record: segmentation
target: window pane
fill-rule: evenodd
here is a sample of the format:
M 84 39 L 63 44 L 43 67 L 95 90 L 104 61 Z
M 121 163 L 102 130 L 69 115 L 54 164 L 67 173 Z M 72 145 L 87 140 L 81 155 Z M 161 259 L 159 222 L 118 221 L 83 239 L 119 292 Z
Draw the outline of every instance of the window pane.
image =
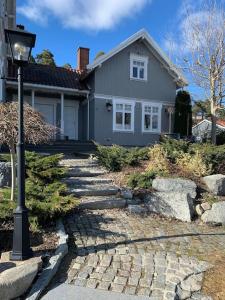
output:
M 116 110 L 123 110 L 123 104 L 116 104 Z
M 145 106 L 145 110 L 144 108 L 145 112 L 151 113 L 151 107 L 149 106 Z
M 158 115 L 153 115 L 152 118 L 152 128 L 153 130 L 157 130 L 158 128 Z
M 141 66 L 144 66 L 144 62 L 141 62 Z
M 144 79 L 144 68 L 140 68 L 139 75 L 140 79 Z
M 127 111 L 131 111 L 131 105 L 125 104 L 125 110 Z
M 116 112 L 116 128 L 118 129 L 122 129 L 123 125 L 123 116 L 122 112 Z
M 133 65 L 137 65 L 137 61 L 134 60 L 133 63 Z
M 131 113 L 125 113 L 125 129 L 131 129 Z
M 146 130 L 150 130 L 150 128 L 151 118 L 149 114 L 146 114 L 144 118 L 144 129 Z
M 138 68 L 137 67 L 133 67 L 133 77 L 136 78 L 137 78 L 138 74 Z
M 159 110 L 158 107 L 153 107 L 153 113 L 158 113 Z

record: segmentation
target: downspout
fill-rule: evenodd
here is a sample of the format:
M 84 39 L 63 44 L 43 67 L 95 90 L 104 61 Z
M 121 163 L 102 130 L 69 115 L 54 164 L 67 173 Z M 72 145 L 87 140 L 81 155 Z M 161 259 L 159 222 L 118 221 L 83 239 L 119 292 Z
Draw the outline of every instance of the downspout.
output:
M 90 99 L 88 94 L 87 96 L 87 138 L 88 142 L 90 138 Z

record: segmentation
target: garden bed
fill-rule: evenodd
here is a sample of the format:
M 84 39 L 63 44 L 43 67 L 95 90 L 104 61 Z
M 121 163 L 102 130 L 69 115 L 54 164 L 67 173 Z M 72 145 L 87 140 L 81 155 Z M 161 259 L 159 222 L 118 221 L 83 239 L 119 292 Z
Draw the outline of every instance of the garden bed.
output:
M 30 242 L 35 256 L 40 256 L 47 253 L 51 255 L 55 250 L 57 245 L 58 238 L 56 235 L 55 231 L 55 227 L 51 227 L 49 228 L 41 231 L 35 232 L 31 231 L 30 234 Z M 13 234 L 13 223 L 11 222 L 6 222 L 2 224 L 0 224 L 0 248 L 2 252 L 7 252 L 12 250 Z

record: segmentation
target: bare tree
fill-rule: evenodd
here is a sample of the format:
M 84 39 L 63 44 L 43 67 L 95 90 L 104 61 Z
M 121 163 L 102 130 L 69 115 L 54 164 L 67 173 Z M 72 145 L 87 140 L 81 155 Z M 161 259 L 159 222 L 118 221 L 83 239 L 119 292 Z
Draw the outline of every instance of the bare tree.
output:
M 208 1 L 207 4 L 204 4 L 199 11 L 191 12 L 187 10 L 186 17 L 182 25 L 182 32 L 184 47 L 186 54 L 183 53 L 184 60 L 183 68 L 191 73 L 193 79 L 196 85 L 204 89 L 207 97 L 210 101 L 212 126 L 211 137 L 212 143 L 216 144 L 216 128 L 217 112 L 220 108 L 223 102 L 225 95 L 225 13 L 224 8 L 214 1 Z
M 0 105 L 0 144 L 5 144 L 9 147 L 11 158 L 12 183 L 11 188 L 11 200 L 14 200 L 15 196 L 16 178 L 16 172 L 15 168 L 16 164 L 16 145 L 18 138 L 18 102 L 8 102 Z M 53 138 L 55 132 L 55 128 L 51 125 L 45 123 L 42 117 L 38 112 L 34 111 L 30 105 L 26 104 L 24 106 L 24 133 L 25 141 L 32 144 L 37 144 L 46 142 Z
M 216 125 L 217 115 L 220 115 L 224 109 L 225 87 L 225 21 L 224 0 L 207 0 L 200 2 L 200 5 L 187 2 L 183 5 L 180 12 L 182 19 L 179 27 L 180 33 L 175 36 L 170 34 L 165 39 L 165 46 L 170 55 L 173 54 L 173 58 L 176 62 L 177 67 L 188 73 L 192 77 L 191 79 L 194 84 L 202 89 L 205 93 L 204 98 L 210 100 L 210 113 L 212 121 L 211 139 L 214 144 L 216 141 Z

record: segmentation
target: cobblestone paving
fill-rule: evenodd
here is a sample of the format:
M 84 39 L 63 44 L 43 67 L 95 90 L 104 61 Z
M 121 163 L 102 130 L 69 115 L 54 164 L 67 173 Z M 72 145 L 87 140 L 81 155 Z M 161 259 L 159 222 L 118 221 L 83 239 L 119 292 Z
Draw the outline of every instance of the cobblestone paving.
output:
M 197 259 L 196 257 L 203 259 L 217 251 L 224 251 L 225 239 L 225 231 L 223 227 L 209 227 L 205 225 L 200 226 L 195 223 L 185 223 L 167 220 L 152 215 L 144 216 L 129 215 L 125 210 L 105 210 L 103 211 L 87 211 L 75 214 L 68 219 L 66 225 L 70 238 L 70 260 L 66 268 L 60 270 L 61 281 L 64 276 L 68 283 L 77 285 L 135 295 L 148 295 L 150 300 L 191 299 L 212 299 L 201 294 L 201 287 L 204 271 L 210 267 L 209 263 Z

